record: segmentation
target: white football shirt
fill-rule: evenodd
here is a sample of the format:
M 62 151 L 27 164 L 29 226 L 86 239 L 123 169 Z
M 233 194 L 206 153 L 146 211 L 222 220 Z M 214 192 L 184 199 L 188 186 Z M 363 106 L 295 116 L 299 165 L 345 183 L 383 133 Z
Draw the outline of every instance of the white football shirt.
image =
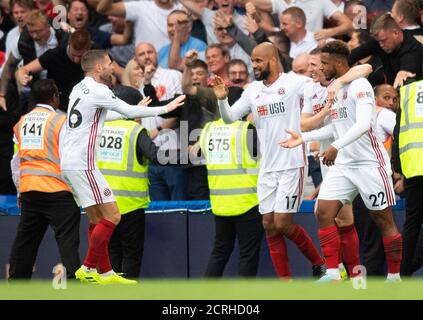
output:
M 304 93 L 304 86 L 306 82 L 313 81 L 309 78 L 291 72 L 287 73 L 282 73 L 277 80 L 268 87 L 264 85 L 262 81 L 255 81 L 251 83 L 243 93 L 240 99 L 230 107 L 231 119 L 240 119 L 251 111 L 252 112 L 260 143 L 261 159 L 260 172 L 269 172 L 285 170 L 303 167 L 305 164 L 305 154 L 303 148 L 286 149 L 279 146 L 278 142 L 289 138 L 284 129 L 289 129 L 300 132 L 300 116 Z
M 343 165 L 351 167 L 360 167 L 364 166 L 377 167 L 389 165 L 389 158 L 385 149 L 381 143 L 377 138 L 375 133 L 376 111 L 373 88 L 366 78 L 360 78 L 353 81 L 349 84 L 343 87 L 338 94 L 335 102 L 331 108 L 331 119 L 334 129 L 334 135 L 335 139 L 344 136 L 348 131 L 356 122 L 356 111 L 362 104 L 372 104 L 373 110 L 370 129 L 358 139 L 350 144 L 339 150 L 335 165 Z
M 396 114 L 390 110 L 386 108 L 382 108 L 377 114 L 376 123 L 375 133 L 379 140 L 383 143 L 385 143 L 388 138 L 393 135 L 393 130 L 395 126 L 396 122 Z
M 302 110 L 302 113 L 314 115 L 318 113 L 323 109 L 326 102 L 327 94 L 327 87 L 321 85 L 320 82 L 309 82 L 305 84 L 304 93 L 304 106 Z M 331 138 L 319 141 L 320 143 L 320 152 L 324 152 L 334 140 L 333 137 Z M 324 120 L 323 124 L 316 127 L 316 129 L 326 125 L 330 123 L 330 118 L 327 116 Z
M 67 112 L 66 131 L 61 159 L 61 166 L 62 170 L 93 170 L 98 169 L 95 158 L 95 150 L 101 136 L 103 126 L 108 109 L 122 114 L 130 118 L 150 116 L 167 112 L 167 107 L 158 107 L 152 108 L 132 106 L 117 98 L 109 88 L 104 84 L 99 83 L 90 77 L 86 77 L 74 87 L 69 98 L 69 107 Z M 115 141 L 112 143 L 119 143 L 119 141 Z

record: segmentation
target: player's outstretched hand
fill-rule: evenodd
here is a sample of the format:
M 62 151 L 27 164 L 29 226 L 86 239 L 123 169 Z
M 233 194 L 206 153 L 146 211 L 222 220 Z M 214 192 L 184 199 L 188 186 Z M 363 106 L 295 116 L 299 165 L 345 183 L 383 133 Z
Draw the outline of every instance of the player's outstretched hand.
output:
M 323 164 L 327 166 L 331 166 L 334 165 L 336 157 L 337 157 L 338 151 L 335 147 L 331 146 L 329 146 L 323 153 L 321 156 Z
M 215 76 L 213 80 L 213 89 L 216 96 L 218 100 L 224 100 L 227 98 L 228 94 L 228 88 L 226 87 L 222 78 L 218 76 Z
M 181 106 L 184 104 L 184 101 L 186 97 L 185 95 L 180 95 L 182 96 L 179 96 L 173 100 L 168 104 L 167 103 L 167 108 L 168 112 L 172 111 Z
M 302 144 L 303 142 L 303 140 L 300 134 L 294 131 L 293 131 L 286 129 L 285 130 L 286 132 L 291 135 L 291 138 L 286 140 L 281 141 L 278 143 L 281 147 L 288 148 L 294 148 Z
M 151 103 L 152 99 L 148 96 L 144 98 L 138 103 L 138 106 L 147 106 Z

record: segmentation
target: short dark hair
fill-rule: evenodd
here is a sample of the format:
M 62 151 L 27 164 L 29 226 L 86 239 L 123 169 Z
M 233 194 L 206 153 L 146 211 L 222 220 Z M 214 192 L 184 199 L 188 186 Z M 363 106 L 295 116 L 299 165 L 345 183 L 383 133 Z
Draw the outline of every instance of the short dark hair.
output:
M 42 79 L 38 80 L 32 85 L 31 92 L 33 98 L 35 103 L 38 104 L 40 103 L 47 104 L 52 101 L 53 97 L 58 94 L 58 89 L 56 85 L 54 80 L 50 79 Z
M 229 50 L 223 45 L 219 43 L 214 43 L 210 45 L 207 48 L 205 53 L 207 54 L 207 50 L 208 51 L 211 49 L 216 48 L 220 50 L 223 57 L 224 56 L 230 56 Z
M 91 46 L 91 38 L 90 34 L 87 30 L 81 29 L 77 30 L 71 34 L 68 41 L 69 41 L 69 45 L 75 50 L 79 51 L 85 49 L 89 49 Z
M 87 1 L 85 0 L 70 0 L 67 4 L 67 8 L 69 11 L 71 7 L 74 2 L 79 2 L 83 3 L 86 7 L 88 10 L 89 8 L 89 6 Z
M 31 10 L 34 8 L 34 2 L 31 0 L 10 0 L 10 5 L 9 5 L 11 10 L 12 10 L 14 5 L 19 5 L 21 7 Z
M 304 12 L 301 8 L 297 7 L 289 7 L 289 8 L 283 11 L 282 14 L 283 15 L 290 15 L 293 19 L 298 21 L 299 20 L 302 24 L 304 27 L 306 24 L 306 16 Z
M 229 63 L 229 68 L 235 65 L 243 65 L 245 68 L 248 74 L 248 67 L 247 65 L 243 60 L 239 59 L 232 59 Z
M 321 49 L 321 53 L 327 53 L 327 54 L 343 58 L 347 60 L 350 54 L 350 50 L 345 42 L 338 40 L 334 40 L 336 41 L 331 41 L 324 45 Z
M 206 63 L 202 60 L 201 59 L 197 59 L 193 61 L 191 65 L 190 64 L 191 69 L 198 68 L 206 69 L 205 70 L 207 73 L 208 71 L 208 67 Z

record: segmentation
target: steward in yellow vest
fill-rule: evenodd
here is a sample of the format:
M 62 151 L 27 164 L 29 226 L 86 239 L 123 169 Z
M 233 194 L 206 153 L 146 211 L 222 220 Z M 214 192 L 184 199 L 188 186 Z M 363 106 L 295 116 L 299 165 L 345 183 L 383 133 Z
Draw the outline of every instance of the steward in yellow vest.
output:
M 66 116 L 55 111 L 59 106 L 59 92 L 53 80 L 46 79 L 35 82 L 32 88 L 32 93 L 36 106 L 32 111 L 22 117 L 14 128 L 15 139 L 17 143 L 18 151 L 12 160 L 12 170 L 14 181 L 19 191 L 18 200 L 21 206 L 21 215 L 17 233 L 13 246 L 10 259 L 10 279 L 25 278 L 30 278 L 37 254 L 38 248 L 49 225 L 54 229 L 62 261 L 69 277 L 73 277 L 80 264 L 78 249 L 79 238 L 80 211 L 69 188 L 61 176 L 60 159 L 60 152 Z
M 109 243 L 109 255 L 114 272 L 123 272 L 127 278 L 139 278 L 141 264 L 144 245 L 145 217 L 144 209 L 148 207 L 150 200 L 149 196 L 148 161 L 158 163 L 157 155 L 159 150 L 149 136 L 145 128 L 133 120 L 117 120 L 105 122 L 97 154 L 97 163 L 99 168 L 113 191 L 117 204 L 122 215 L 121 220 L 115 229 Z M 142 100 L 142 96 L 138 90 L 125 86 L 119 86 L 114 91 L 117 97 L 132 105 L 136 105 Z
M 258 210 L 258 202 L 256 190 L 258 173 L 257 146 L 256 147 L 257 135 L 255 129 L 249 122 L 237 121 L 231 124 L 225 124 L 222 119 L 206 124 L 201 133 L 199 144 L 206 162 L 212 209 L 215 216 L 215 227 L 216 227 L 214 248 L 209 259 L 205 277 L 221 277 L 227 262 L 233 250 L 235 239 L 238 238 L 240 252 L 239 275 L 243 277 L 256 277 L 258 267 L 260 246 L 263 234 L 262 217 Z
M 401 267 L 401 274 L 408 276 L 420 268 L 421 264 L 416 264 L 418 254 L 416 254 L 417 243 L 422 240 L 421 229 L 423 221 L 423 202 L 421 198 L 423 194 L 423 79 L 407 85 L 400 88 L 400 109 L 397 115 L 397 123 L 394 132 L 393 155 L 395 172 L 401 173 L 405 178 L 403 181 L 404 192 L 406 203 L 406 218 L 404 223 L 402 235 L 403 239 L 403 255 Z

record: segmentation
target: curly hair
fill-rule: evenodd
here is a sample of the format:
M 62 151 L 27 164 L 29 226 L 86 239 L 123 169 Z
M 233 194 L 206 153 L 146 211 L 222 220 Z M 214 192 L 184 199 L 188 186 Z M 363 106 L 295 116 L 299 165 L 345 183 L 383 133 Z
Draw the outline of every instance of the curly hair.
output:
M 331 41 L 324 45 L 321 49 L 321 53 L 326 53 L 330 55 L 333 55 L 348 59 L 349 55 L 350 55 L 350 51 L 346 43 L 342 41 L 338 40 L 334 40 L 336 41 Z

